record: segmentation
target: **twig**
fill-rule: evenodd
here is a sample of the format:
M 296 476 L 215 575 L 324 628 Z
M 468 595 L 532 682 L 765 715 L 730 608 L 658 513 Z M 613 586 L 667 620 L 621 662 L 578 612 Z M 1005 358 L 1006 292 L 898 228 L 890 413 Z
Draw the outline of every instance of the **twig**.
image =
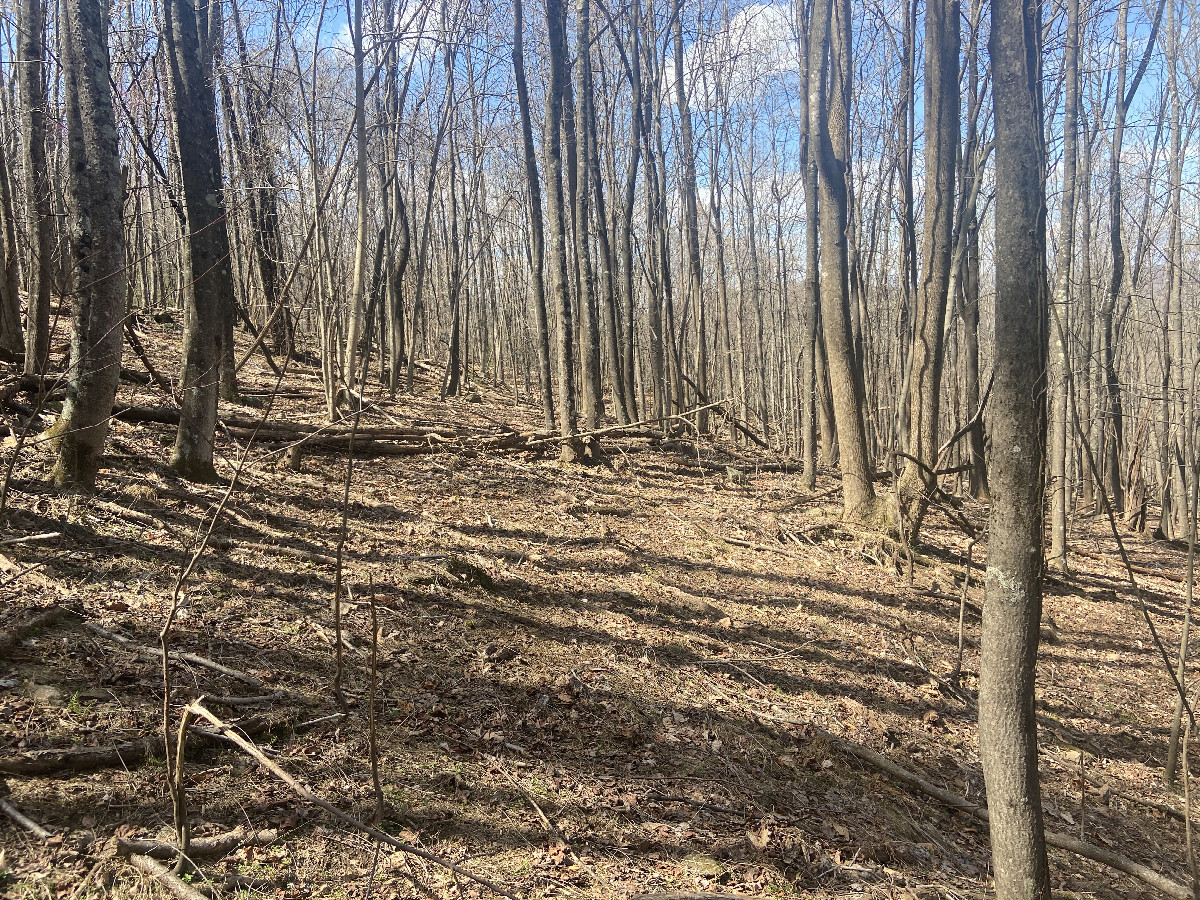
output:
M 365 823 L 346 813 L 329 803 L 300 782 L 271 760 L 254 744 L 244 739 L 198 702 L 193 702 L 189 707 L 197 717 L 205 719 L 230 740 L 251 756 L 265 769 L 284 783 L 303 799 L 327 812 L 343 822 L 361 831 L 376 840 L 403 852 L 443 867 L 511 900 L 520 900 L 516 895 L 484 877 L 471 872 L 445 858 L 412 845 Z
M 575 863 L 594 880 L 596 879 L 596 872 L 579 857 L 569 842 L 553 822 L 548 817 L 530 793 L 509 773 L 501 760 L 493 758 L 493 762 L 505 777 L 523 796 L 537 814 L 552 837 L 562 845 Z

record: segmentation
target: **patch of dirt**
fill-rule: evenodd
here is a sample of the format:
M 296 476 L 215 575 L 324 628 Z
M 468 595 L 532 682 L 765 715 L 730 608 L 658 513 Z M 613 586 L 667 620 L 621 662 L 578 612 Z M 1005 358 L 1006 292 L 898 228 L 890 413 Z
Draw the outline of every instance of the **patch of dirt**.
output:
M 379 627 L 375 716 L 387 832 L 493 880 L 519 896 L 622 897 L 653 891 L 898 898 L 984 897 L 988 887 L 987 830 L 840 752 L 824 733 L 860 743 L 973 802 L 983 798 L 973 707 L 945 686 L 957 656 L 958 602 L 967 538 L 942 514 L 931 515 L 912 588 L 886 542 L 839 526 L 837 480 L 825 472 L 811 495 L 774 459 L 721 443 L 605 440 L 606 465 L 564 467 L 548 452 L 434 453 L 356 459 L 342 555 L 345 717 L 334 700 L 334 588 L 347 460 L 335 454 L 305 456 L 294 472 L 278 448 L 253 447 L 186 592 L 170 645 L 248 676 L 262 687 L 185 660 L 172 668 L 177 704 L 199 696 L 224 721 L 272 720 L 255 738 L 281 767 L 343 810 L 366 821 L 374 811 L 368 732 L 372 601 Z M 138 649 L 156 646 L 175 584 L 226 489 L 180 482 L 164 464 L 173 428 L 114 421 L 110 458 L 94 497 L 69 496 L 48 490 L 49 451 L 28 446 L 15 465 L 3 537 L 59 532 L 54 538 L 0 547 L 0 632 L 50 604 L 68 605 L 73 615 L 24 637 L 0 663 L 0 758 L 161 738 L 162 661 Z M 1079 834 L 1186 882 L 1182 824 L 1121 795 L 1183 807 L 1160 779 L 1174 695 L 1160 657 L 1131 598 L 1105 525 L 1079 517 L 1073 525 L 1073 578 L 1049 584 L 1044 608 L 1055 641 L 1044 642 L 1039 669 L 1043 788 L 1048 828 Z M 196 744 L 184 768 L 193 835 L 277 828 L 278 840 L 206 862 L 194 880 L 254 877 L 251 897 L 480 897 L 487 892 L 439 867 L 376 843 L 302 801 L 235 747 Z M 150 896 L 163 891 L 116 854 L 117 837 L 172 837 L 162 744 L 139 761 L 50 776 L 6 775 L 9 802 L 56 835 L 44 843 L 0 819 L 4 896 Z M 435 400 L 436 384 L 421 382 L 417 396 L 382 402 L 362 423 L 537 430 L 537 410 L 478 383 L 479 402 Z M 1139 576 L 1157 629 L 1170 649 L 1179 638 L 1185 553 L 1126 534 L 1136 565 L 1171 577 Z M 1052 852 L 1055 888 L 1104 899 L 1151 896 L 1141 885 L 1082 859 Z M 293 371 L 271 417 L 320 424 L 320 386 L 313 371 Z M 976 689 L 982 544 L 974 550 L 961 683 L 968 694 Z M 222 437 L 220 474 L 229 478 L 245 444 Z M 164 399 L 141 386 L 122 387 L 122 402 L 154 406 Z M 264 396 L 274 381 L 260 373 L 242 384 Z M 986 510 L 968 503 L 964 514 L 982 528 Z M 255 416 L 256 407 L 222 404 L 223 413 Z M 85 627 L 87 622 L 131 640 L 123 644 Z

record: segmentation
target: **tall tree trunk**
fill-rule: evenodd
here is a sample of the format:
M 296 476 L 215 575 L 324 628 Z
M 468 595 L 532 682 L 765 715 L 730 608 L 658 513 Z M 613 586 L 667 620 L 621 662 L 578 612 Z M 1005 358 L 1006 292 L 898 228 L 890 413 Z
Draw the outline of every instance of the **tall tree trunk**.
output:
M 520 113 L 525 170 L 529 190 L 533 302 L 536 331 L 535 335 L 543 412 L 547 427 L 554 428 L 554 408 L 544 270 L 545 246 L 541 189 L 533 138 L 528 91 L 525 75 L 523 52 L 524 21 L 522 0 L 514 0 L 514 42 L 512 58 Z
M 632 421 L 629 412 L 621 364 L 619 304 L 616 285 L 616 261 L 610 236 L 610 224 L 606 204 L 603 179 L 599 159 L 600 155 L 597 130 L 595 100 L 593 96 L 590 49 L 580 46 L 581 82 L 586 76 L 587 90 L 581 92 L 581 126 L 587 139 L 588 157 L 585 164 L 590 176 L 593 196 L 593 214 L 598 243 L 603 310 L 604 337 L 613 407 L 618 422 L 624 424 Z
M 1127 283 L 1127 265 L 1122 233 L 1123 196 L 1121 159 L 1127 115 L 1145 73 L 1156 39 L 1166 0 L 1160 0 L 1143 58 L 1127 87 L 1129 2 L 1118 3 L 1117 35 L 1118 53 L 1115 120 L 1112 131 L 1112 148 L 1109 183 L 1109 233 L 1112 268 L 1108 291 L 1101 305 L 1101 347 L 1107 405 L 1103 473 L 1107 484 L 1103 487 L 1111 493 L 1115 511 L 1124 512 L 1124 494 L 1121 477 L 1124 446 L 1122 397 L 1116 358 L 1114 319 L 1117 302 Z
M 346 400 L 354 409 L 360 405 L 355 396 L 359 371 L 359 347 L 363 334 L 370 249 L 367 140 L 366 135 L 366 116 L 362 0 L 347 2 L 349 20 L 353 50 L 355 138 L 356 147 L 355 188 L 357 213 L 353 277 L 342 359 L 342 370 L 345 381 Z M 370 335 L 366 335 L 368 347 L 370 343 Z
M 19 11 L 17 58 L 18 85 L 21 96 L 25 154 L 24 158 L 25 188 L 27 192 L 27 235 L 30 261 L 26 269 L 27 318 L 24 372 L 30 374 L 45 373 L 48 364 L 50 348 L 50 304 L 54 265 L 54 232 L 51 206 L 52 190 L 47 153 L 47 98 L 45 78 L 45 9 L 41 0 L 22 0 Z
M 683 203 L 683 225 L 686 256 L 687 288 L 685 304 L 690 304 L 695 311 L 698 338 L 695 386 L 701 402 L 707 401 L 708 388 L 707 373 L 708 365 L 705 306 L 701 289 L 701 260 L 699 242 L 697 181 L 691 117 L 685 81 L 682 23 L 682 0 L 675 0 L 673 32 L 675 89 L 680 123 L 679 148 L 683 164 L 683 170 L 680 185 Z M 697 427 L 702 434 L 708 431 L 708 413 L 705 409 L 697 415 Z
M 276 66 L 272 66 L 269 86 L 264 90 L 249 81 L 245 88 L 245 127 L 241 163 L 248 200 L 247 204 L 255 253 L 264 296 L 265 315 L 271 317 L 279 300 L 279 265 L 282 258 L 282 243 L 279 220 L 278 181 L 272 156 L 273 148 L 269 147 L 262 130 L 269 98 L 275 86 Z M 290 356 L 295 352 L 294 322 L 291 311 L 285 307 L 276 318 L 272 330 L 272 349 Z M 247 72 L 252 69 L 241 21 L 238 3 L 234 0 L 231 9 L 240 65 Z M 274 26 L 276 48 L 281 43 L 280 28 L 282 11 L 277 11 Z M 233 117 L 232 91 L 228 91 L 231 99 L 226 115 Z
M 808 65 L 801 69 L 800 116 L 803 135 L 800 144 L 800 160 L 802 172 L 805 213 L 805 263 L 804 286 L 799 317 L 801 340 L 800 368 L 801 446 L 804 486 L 810 491 L 815 488 L 818 456 L 817 449 L 817 314 L 819 302 L 819 242 L 818 199 L 819 183 L 818 160 L 819 146 L 815 136 L 819 130 L 820 84 L 812 78 L 818 73 L 814 66 Z M 812 49 L 810 29 L 813 4 L 797 3 L 797 29 L 802 57 L 808 59 Z
M 18 225 L 16 217 L 8 157 L 8 151 L 4 141 L 0 141 L 0 353 L 9 356 L 14 360 L 24 352 L 24 337 L 20 314 L 20 253 L 17 238 Z M 0 95 L 7 90 L 0 75 Z
M 1045 165 L 1041 94 L 1041 5 L 1012 0 L 992 0 L 990 51 L 994 74 L 994 105 L 996 144 L 996 219 L 995 374 L 989 419 L 989 476 L 992 493 L 980 668 L 979 745 L 989 808 L 993 867 L 998 900 L 1049 900 L 1051 895 L 1040 800 L 1034 691 L 1042 592 L 1043 513 L 1047 321 Z
M 186 287 L 186 302 L 180 423 L 170 464 L 183 477 L 200 481 L 214 481 L 213 452 L 220 370 L 222 320 L 232 312 L 233 283 L 225 212 L 219 139 L 211 79 L 204 73 L 196 7 L 192 0 L 164 0 L 163 10 L 170 76 L 174 97 L 172 115 L 179 148 L 188 227 L 183 269 Z
M 819 219 L 822 263 L 820 293 L 821 315 L 842 469 L 844 516 L 847 520 L 876 527 L 884 523 L 887 511 L 873 488 L 873 467 L 868 457 L 863 422 L 863 399 L 860 393 L 852 333 L 847 246 L 849 111 L 851 80 L 849 4 L 844 0 L 817 0 L 812 19 L 810 67 L 809 81 L 820 80 L 818 112 Z
M 68 194 L 74 260 L 72 302 L 73 322 L 66 402 L 53 430 L 58 452 L 54 473 L 56 483 L 83 489 L 94 488 L 120 374 L 127 268 L 123 213 L 124 193 L 110 85 L 107 18 L 101 0 L 63 0 L 60 29 L 64 68 L 68 151 Z
M 575 247 L 575 262 L 577 270 L 582 392 L 582 415 L 585 427 L 591 431 L 598 426 L 604 414 L 601 374 L 600 332 L 596 277 L 591 251 L 592 199 L 592 172 L 589 162 L 594 150 L 591 146 L 591 135 L 587 123 L 590 117 L 589 108 L 593 101 L 590 56 L 591 37 L 590 0 L 579 0 L 577 7 L 577 28 L 576 63 L 579 82 L 577 127 L 567 129 L 569 154 L 573 159 L 576 173 L 574 197 Z M 575 136 L 575 153 L 570 153 L 571 135 Z
M 1048 447 L 1051 500 L 1051 545 L 1048 564 L 1060 573 L 1068 572 L 1066 516 L 1067 507 L 1066 472 L 1068 438 L 1069 322 L 1068 317 L 1074 254 L 1074 240 L 1079 92 L 1078 50 L 1079 46 L 1079 0 L 1067 0 L 1067 28 L 1064 49 L 1065 98 L 1063 132 L 1063 180 L 1054 296 L 1050 338 L 1050 413 L 1048 427 Z
M 982 12 L 982 0 L 971 0 L 970 27 L 967 55 L 968 96 L 972 112 L 968 118 L 967 137 L 964 148 L 963 191 L 967 196 L 959 229 L 965 229 L 965 243 L 963 256 L 962 301 L 964 360 L 964 391 L 967 414 L 973 417 L 980 404 L 979 333 L 980 260 L 977 191 L 980 161 L 978 144 L 979 110 L 982 103 L 979 74 L 979 35 Z M 966 434 L 968 461 L 970 465 L 968 488 L 972 498 L 983 500 L 988 497 L 987 473 L 982 421 L 977 420 Z
M 937 479 L 933 472 L 937 464 L 941 383 L 944 360 L 943 334 L 950 283 L 954 226 L 956 157 L 960 138 L 960 109 L 958 79 L 960 40 L 960 9 L 958 0 L 927 0 L 925 15 L 925 66 L 924 95 L 925 139 L 925 204 L 922 247 L 923 267 L 920 289 L 916 298 L 909 398 L 910 454 L 900 478 L 898 492 L 909 539 L 915 542 Z

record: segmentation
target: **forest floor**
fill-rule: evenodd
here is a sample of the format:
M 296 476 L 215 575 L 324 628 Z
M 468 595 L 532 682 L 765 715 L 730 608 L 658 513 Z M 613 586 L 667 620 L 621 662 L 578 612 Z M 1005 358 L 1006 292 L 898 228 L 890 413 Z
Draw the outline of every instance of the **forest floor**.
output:
M 278 766 L 360 821 L 374 813 L 369 745 L 371 593 L 379 626 L 375 719 L 386 832 L 527 897 L 616 897 L 667 891 L 809 897 L 974 898 L 989 891 L 987 827 L 917 792 L 844 750 L 849 744 L 873 749 L 948 791 L 981 803 L 983 790 L 971 693 L 977 688 L 981 543 L 973 551 L 960 692 L 952 689 L 967 536 L 939 511 L 931 515 L 911 584 L 887 540 L 839 525 L 840 487 L 830 472 L 807 494 L 797 475 L 761 469 L 780 460 L 723 445 L 612 441 L 602 466 L 560 466 L 553 452 L 476 452 L 445 443 L 434 453 L 356 459 L 346 515 L 343 675 L 348 716 L 334 702 L 333 598 L 346 469 L 345 454 L 305 455 L 299 472 L 279 464 L 283 454 L 253 447 L 187 588 L 170 645 L 235 670 L 240 679 L 183 660 L 171 669 L 177 701 L 199 696 L 223 720 L 242 724 Z M 0 544 L 0 635 L 49 605 L 68 607 L 70 616 L 28 635 L 0 659 L 0 763 L 10 804 L 55 835 L 42 841 L 0 816 L 0 895 L 18 898 L 167 896 L 118 852 L 118 839 L 172 838 L 172 815 L 161 739 L 161 661 L 136 649 L 156 646 L 176 581 L 227 489 L 181 482 L 165 467 L 174 427 L 116 422 L 97 494 L 86 498 L 51 491 L 47 448 L 27 445 L 14 467 Z M 1048 827 L 1085 838 L 1187 883 L 1183 825 L 1142 800 L 1182 809 L 1184 797 L 1161 786 L 1173 694 L 1161 657 L 1130 594 L 1106 523 L 1081 517 L 1072 523 L 1073 578 L 1048 585 L 1038 686 L 1043 794 Z M 232 829 L 275 829 L 274 840 L 203 861 L 193 885 L 244 875 L 243 887 L 218 886 L 216 894 L 287 898 L 495 896 L 438 865 L 386 847 L 300 798 L 239 749 L 195 740 L 184 767 L 194 840 Z M 418 392 L 364 414 L 363 424 L 450 423 L 462 428 L 537 427 L 537 414 L 501 390 L 476 385 L 472 398 L 439 403 L 436 383 L 421 381 Z M 1179 638 L 1186 554 L 1176 547 L 1124 533 L 1154 623 L 1168 648 Z M 1067 897 L 1154 897 L 1145 885 L 1083 859 L 1052 850 L 1053 885 Z M 320 424 L 322 396 L 313 371 L 290 373 L 271 418 Z M 63 749 L 122 745 L 121 757 L 100 768 L 14 775 Z M 163 406 L 153 388 L 122 384 L 120 401 Z M 226 478 L 243 445 L 224 436 L 220 448 Z M 242 386 L 266 393 L 273 377 L 248 371 Z M 963 513 L 981 529 L 987 510 L 968 502 Z M 222 405 L 222 414 L 261 415 L 255 406 Z M 58 536 L 19 544 L 12 539 L 56 531 Z

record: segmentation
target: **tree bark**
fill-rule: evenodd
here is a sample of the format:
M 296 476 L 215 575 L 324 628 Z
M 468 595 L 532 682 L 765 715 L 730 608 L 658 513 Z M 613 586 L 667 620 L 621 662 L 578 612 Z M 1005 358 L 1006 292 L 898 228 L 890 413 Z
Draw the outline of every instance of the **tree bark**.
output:
M 1041 94 L 1041 5 L 1012 0 L 992 0 L 990 52 L 993 67 L 996 146 L 996 218 L 995 375 L 988 422 L 991 439 L 988 462 L 992 496 L 980 662 L 979 743 L 988 801 L 997 900 L 1049 900 L 1051 895 L 1041 808 L 1034 701 L 1035 671 L 1041 614 L 1045 416 L 1047 320 L 1045 165 Z
M 592 172 L 589 162 L 594 150 L 588 125 L 590 105 L 593 101 L 590 58 L 591 40 L 591 0 L 579 0 L 577 5 L 576 52 L 575 64 L 578 72 L 578 106 L 577 127 L 567 128 L 569 167 L 574 159 L 575 181 L 573 213 L 575 226 L 575 258 L 580 329 L 582 416 L 586 430 L 595 430 L 604 414 L 604 406 L 601 381 L 600 325 L 596 275 L 591 252 L 592 205 Z M 573 136 L 575 152 L 571 153 Z
M 701 404 L 708 402 L 708 360 L 705 307 L 701 285 L 701 261 L 699 241 L 697 181 L 692 124 L 685 80 L 682 20 L 682 0 L 675 0 L 673 32 L 675 88 L 677 105 L 680 122 L 679 151 L 682 157 L 683 169 L 680 185 L 683 203 L 684 248 L 686 252 L 687 289 L 685 307 L 690 304 L 693 309 L 697 324 L 697 363 L 695 373 L 695 387 Z M 697 415 L 697 428 L 702 433 L 708 433 L 708 411 L 704 410 Z
M 9 355 L 14 360 L 24 352 L 24 336 L 20 313 L 20 258 L 17 237 L 17 222 L 6 147 L 0 141 L 0 353 Z M 6 90 L 1 76 L 0 77 L 0 95 Z
M 64 0 L 60 25 L 64 64 L 68 151 L 67 191 L 71 217 L 74 281 L 72 295 L 73 326 L 66 398 L 62 413 L 52 430 L 58 452 L 53 478 L 57 484 L 87 490 L 94 488 L 120 373 L 127 274 L 123 208 L 124 199 L 115 118 L 110 90 L 107 18 L 100 0 Z

